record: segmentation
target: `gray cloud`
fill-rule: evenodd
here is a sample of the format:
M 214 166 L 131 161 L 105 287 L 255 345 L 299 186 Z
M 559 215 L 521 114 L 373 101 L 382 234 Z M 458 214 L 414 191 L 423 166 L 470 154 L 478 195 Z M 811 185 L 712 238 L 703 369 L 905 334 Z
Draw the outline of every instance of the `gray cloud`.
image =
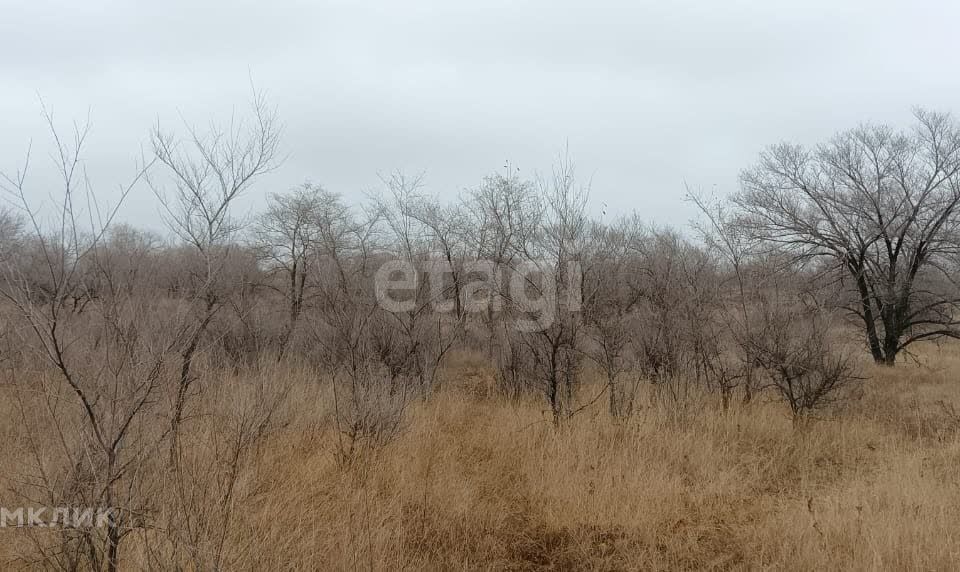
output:
M 960 94 L 960 80 L 951 68 L 959 43 L 953 29 L 960 7 L 943 2 L 591 2 L 509 1 L 317 2 L 126 2 L 97 0 L 82 2 L 3 2 L 0 23 L 1 114 L 0 169 L 14 169 L 31 137 L 40 150 L 46 140 L 35 95 L 40 92 L 62 122 L 91 112 L 94 127 L 87 161 L 94 180 L 114 186 L 128 174 L 153 121 L 176 122 L 179 114 L 199 123 L 245 103 L 249 72 L 278 107 L 287 129 L 283 147 L 290 155 L 282 169 L 261 182 L 244 204 L 253 209 L 266 193 L 310 179 L 352 197 L 377 184 L 377 172 L 426 170 L 429 191 L 453 195 L 509 161 L 529 175 L 546 169 L 567 142 L 584 178 L 592 179 L 594 203 L 606 202 L 610 213 L 635 209 L 651 220 L 683 225 L 692 213 L 682 200 L 684 182 L 721 192 L 734 190 L 738 171 L 751 163 L 762 146 L 784 139 L 812 143 L 864 120 L 906 123 L 912 104 L 950 110 Z M 132 221 L 147 224 L 155 219 L 155 204 L 144 191 L 124 211 Z M 43 198 L 47 179 L 37 173 L 36 197 Z

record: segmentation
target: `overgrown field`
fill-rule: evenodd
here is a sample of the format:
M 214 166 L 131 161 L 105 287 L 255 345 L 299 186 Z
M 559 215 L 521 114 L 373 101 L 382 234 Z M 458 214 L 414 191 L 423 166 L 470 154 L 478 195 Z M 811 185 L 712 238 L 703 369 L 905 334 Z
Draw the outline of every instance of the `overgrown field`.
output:
M 678 404 L 663 392 L 646 386 L 634 416 L 614 423 L 601 400 L 555 429 L 548 409 L 537 400 L 511 402 L 489 391 L 492 375 L 480 355 L 457 354 L 445 368 L 443 388 L 430 399 L 409 404 L 399 428 L 380 446 L 357 447 L 346 457 L 327 383 L 289 365 L 266 368 L 255 378 L 210 370 L 205 392 L 190 419 L 177 475 L 170 475 L 164 451 L 158 451 L 143 486 L 162 526 L 134 528 L 125 539 L 120 568 L 201 567 L 215 551 L 222 570 L 412 569 L 619 570 L 646 569 L 955 569 L 960 559 L 960 384 L 960 352 L 929 346 L 918 365 L 869 366 L 860 396 L 841 409 L 795 425 L 783 402 L 761 395 L 723 412 L 715 396 L 692 397 Z M 14 404 L 31 396 L 11 383 L 3 387 L 0 453 L 3 480 L 2 507 L 24 504 L 9 491 L 30 485 L 15 479 L 33 455 L 54 454 L 56 433 L 25 435 Z M 69 533 L 60 529 L 0 528 L 0 561 L 3 569 L 51 567 L 41 555 L 55 552 Z M 270 420 L 249 447 L 235 447 L 264 397 L 262 388 L 282 382 L 288 389 Z

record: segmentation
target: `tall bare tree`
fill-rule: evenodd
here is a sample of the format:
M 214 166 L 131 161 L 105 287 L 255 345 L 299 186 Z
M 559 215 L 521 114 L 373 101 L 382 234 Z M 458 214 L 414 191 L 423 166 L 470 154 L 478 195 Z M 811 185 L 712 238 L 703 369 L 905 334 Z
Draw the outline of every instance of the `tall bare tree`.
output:
M 865 125 L 838 135 L 828 142 L 812 149 L 790 144 L 775 145 L 762 154 L 758 165 L 742 173 L 742 188 L 734 200 L 741 209 L 743 222 L 751 235 L 798 258 L 816 257 L 831 260 L 852 289 L 853 301 L 846 308 L 860 319 L 872 357 L 877 363 L 893 365 L 899 353 L 915 342 L 943 337 L 960 337 L 960 297 L 957 293 L 956 266 L 960 237 L 960 133 L 957 121 L 947 114 L 916 110 L 916 124 L 911 131 L 898 131 L 886 126 Z
M 225 264 L 229 261 L 232 239 L 240 224 L 232 215 L 230 206 L 260 177 L 276 168 L 279 160 L 278 151 L 282 129 L 275 109 L 269 106 L 263 94 L 254 91 L 250 117 L 246 119 L 233 118 L 224 126 L 212 124 L 205 133 L 186 123 L 186 136 L 181 138 L 157 125 L 150 134 L 156 161 L 165 167 L 166 178 L 150 176 L 151 186 L 163 206 L 164 219 L 169 229 L 181 239 L 201 262 L 200 269 L 192 278 L 193 286 L 189 301 L 196 306 L 196 322 L 191 335 L 181 350 L 181 374 L 171 422 L 172 434 L 170 457 L 174 462 L 177 454 L 177 437 L 184 407 L 194 380 L 191 370 L 195 354 L 214 317 L 229 300 L 229 292 L 237 286 L 221 279 Z

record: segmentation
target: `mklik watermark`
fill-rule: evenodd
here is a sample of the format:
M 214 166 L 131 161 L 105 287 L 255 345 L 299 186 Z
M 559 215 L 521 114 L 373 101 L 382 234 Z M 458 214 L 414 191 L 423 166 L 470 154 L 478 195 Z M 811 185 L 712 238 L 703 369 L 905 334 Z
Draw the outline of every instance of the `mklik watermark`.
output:
M 116 522 L 116 510 L 112 508 L 70 507 L 0 507 L 0 528 L 99 528 L 108 527 L 112 523 Z

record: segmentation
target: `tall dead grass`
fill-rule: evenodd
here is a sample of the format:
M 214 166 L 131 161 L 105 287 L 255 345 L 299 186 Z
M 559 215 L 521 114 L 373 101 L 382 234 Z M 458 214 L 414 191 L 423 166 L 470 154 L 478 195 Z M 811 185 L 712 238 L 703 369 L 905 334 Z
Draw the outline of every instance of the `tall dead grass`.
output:
M 344 467 L 337 459 L 335 425 L 328 385 L 305 370 L 277 369 L 269 373 L 292 387 L 269 429 L 240 466 L 223 543 L 223 570 L 411 569 L 614 570 L 653 569 L 955 569 L 960 561 L 960 420 L 953 412 L 960 408 L 960 353 L 955 349 L 928 348 L 920 364 L 870 370 L 860 398 L 803 426 L 795 426 L 785 405 L 761 397 L 723 411 L 716 399 L 705 395 L 681 413 L 648 388 L 633 419 L 614 423 L 599 402 L 556 430 L 547 407 L 536 401 L 508 402 L 491 395 L 492 374 L 476 356 L 457 356 L 448 367 L 443 391 L 426 401 L 411 404 L 399 438 Z M 207 479 L 206 487 L 196 483 L 199 511 L 215 501 L 224 472 L 215 449 L 230 441 L 231 420 L 256 396 L 250 378 L 222 374 L 186 430 L 184 464 L 193 479 Z M 54 531 L 0 529 L 0 568 L 43 567 L 28 559 L 35 542 L 55 542 Z M 156 541 L 164 531 L 143 531 L 124 543 L 122 569 L 142 569 L 166 549 L 177 563 L 176 547 Z M 0 457 L 5 465 L 23 457 L 11 400 L 0 398 L 5 422 L 0 428 Z M 157 486 L 154 507 L 175 506 L 172 487 Z M 213 514 L 204 524 L 214 528 L 225 524 Z M 18 502 L 0 491 L 0 506 Z

